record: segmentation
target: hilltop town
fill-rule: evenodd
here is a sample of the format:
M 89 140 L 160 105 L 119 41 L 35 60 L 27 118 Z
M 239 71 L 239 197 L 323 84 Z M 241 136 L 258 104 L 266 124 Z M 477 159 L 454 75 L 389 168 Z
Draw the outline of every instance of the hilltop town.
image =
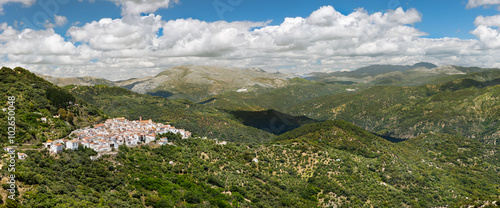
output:
M 79 129 L 74 131 L 70 134 L 74 139 L 70 140 L 66 139 L 53 140 L 49 140 L 43 144 L 52 153 L 56 154 L 61 152 L 65 149 L 72 150 L 76 150 L 80 147 L 94 149 L 99 154 L 96 156 L 92 156 L 91 159 L 96 159 L 105 154 L 110 154 L 121 145 L 125 145 L 131 147 L 148 144 L 156 140 L 156 136 L 170 132 L 176 134 L 180 134 L 183 139 L 191 137 L 191 132 L 181 129 L 177 129 L 172 126 L 153 122 L 151 119 L 147 120 L 138 119 L 140 120 L 130 121 L 122 117 L 121 118 L 107 119 L 104 123 L 96 125 L 92 128 L 88 127 L 84 129 Z M 155 142 L 161 145 L 169 144 L 168 138 L 164 137 Z

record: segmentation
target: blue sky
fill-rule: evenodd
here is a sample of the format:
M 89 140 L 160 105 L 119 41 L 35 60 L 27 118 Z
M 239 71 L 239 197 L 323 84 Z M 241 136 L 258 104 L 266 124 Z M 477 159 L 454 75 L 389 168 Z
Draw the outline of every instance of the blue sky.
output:
M 498 30 L 500 1 L 470 0 L 440 0 L 436 1 L 418 0 L 352 0 L 348 1 L 334 0 L 295 1 L 233 0 L 142 0 L 134 4 L 129 0 L 81 0 L 8 0 L 1 5 L 3 13 L 0 17 L 0 48 L 10 51 L 0 55 L 7 65 L 14 64 L 30 67 L 36 71 L 56 75 L 95 75 L 114 79 L 141 76 L 159 71 L 175 64 L 204 64 L 233 65 L 237 67 L 264 67 L 271 71 L 285 68 L 293 73 L 347 69 L 354 69 L 363 65 L 380 63 L 401 64 L 406 62 L 429 61 L 439 64 L 451 64 L 490 67 L 497 67 L 499 60 L 494 57 L 500 41 Z M 139 57 L 141 65 L 128 65 L 135 70 L 120 77 L 113 77 L 115 73 L 99 71 L 99 68 L 122 68 L 126 66 L 115 63 L 120 61 L 138 63 L 123 55 L 134 51 L 148 56 Z M 44 39 L 47 45 L 59 45 L 57 49 L 19 51 L 15 44 L 43 44 L 35 41 L 36 37 Z M 326 27 L 313 23 L 312 13 L 317 13 L 319 19 L 326 18 L 336 22 Z M 367 34 L 361 23 L 375 30 L 393 33 L 400 36 Z M 31 28 L 32 39 L 16 40 L 12 33 L 23 34 L 26 28 Z M 315 33 L 302 34 L 301 29 L 318 31 L 321 37 L 312 38 Z M 176 37 L 176 26 L 185 29 L 183 37 Z M 141 42 L 136 35 L 146 35 L 147 42 Z M 299 18 L 289 24 L 284 23 L 285 18 Z M 151 57 L 171 59 L 167 64 Z M 257 44 L 265 41 L 275 45 L 267 47 Z M 345 21 L 352 21 L 351 16 L 356 16 L 350 26 L 343 25 Z M 389 17 L 378 21 L 376 13 Z M 113 22 L 99 22 L 104 18 L 112 18 Z M 124 37 L 113 30 L 120 27 Z M 482 22 L 476 22 L 479 16 L 487 17 Z M 489 55 L 486 62 L 479 57 Z M 159 38 L 159 34 L 165 33 L 168 37 Z M 352 48 L 344 50 L 338 49 L 339 46 Z M 354 32 L 355 36 L 339 30 Z M 92 30 L 99 30 L 93 38 Z M 398 21 L 397 18 L 408 19 L 408 21 Z M 353 41 L 352 44 L 343 45 L 347 41 Z M 281 65 L 276 60 L 285 60 Z M 355 12 L 360 8 L 364 8 L 362 12 Z M 225 24 L 215 24 L 220 20 Z M 240 33 L 230 33 L 231 29 Z M 331 19 L 337 13 L 341 15 Z M 325 44 L 329 47 L 318 47 Z
M 475 29 L 474 20 L 478 15 L 489 16 L 500 13 L 494 8 L 484 8 L 466 9 L 467 2 L 454 0 L 441 0 L 435 1 L 423 0 L 386 0 L 382 1 L 368 0 L 351 0 L 347 1 L 335 0 L 294 1 L 294 2 L 279 0 L 268 1 L 262 0 L 217 0 L 213 1 L 201 0 L 187 0 L 174 4 L 169 8 L 158 9 L 155 13 L 161 15 L 164 20 L 169 20 L 183 18 L 190 18 L 208 21 L 216 21 L 220 20 L 231 21 L 262 21 L 273 20 L 272 24 L 280 24 L 285 17 L 294 17 L 298 16 L 305 17 L 322 6 L 330 5 L 343 14 L 348 14 L 359 8 L 363 8 L 372 13 L 400 7 L 404 9 L 415 8 L 423 15 L 422 22 L 416 23 L 415 27 L 422 31 L 429 33 L 429 37 L 434 38 L 445 37 L 476 38 L 469 32 Z M 71 24 L 77 22 L 83 23 L 100 20 L 102 18 L 121 18 L 120 9 L 112 2 L 103 0 L 89 1 L 72 1 L 62 4 L 55 0 L 58 10 L 50 4 L 51 12 L 46 12 L 41 5 L 44 1 L 40 1 L 29 7 L 23 6 L 23 4 L 14 2 L 4 5 L 4 15 L 0 16 L 0 22 L 6 22 L 11 25 L 16 21 L 30 20 L 37 28 L 43 28 L 42 24 L 36 24 L 34 13 L 50 14 L 55 10 L 57 15 L 65 16 Z M 64 35 L 66 30 L 72 25 L 68 24 L 64 27 L 60 27 L 55 29 L 59 34 Z M 43 19 L 44 15 L 38 15 L 39 19 Z M 235 2 L 234 6 L 229 2 Z

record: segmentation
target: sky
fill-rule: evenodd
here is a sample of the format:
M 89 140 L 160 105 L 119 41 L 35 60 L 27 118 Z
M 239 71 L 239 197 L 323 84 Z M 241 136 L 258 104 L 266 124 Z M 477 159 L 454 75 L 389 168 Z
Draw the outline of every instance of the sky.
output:
M 120 80 L 136 77 L 153 76 L 169 67 L 181 65 L 217 65 L 244 68 L 261 68 L 270 72 L 292 73 L 302 75 L 316 71 L 328 72 L 347 69 L 351 70 L 373 64 L 394 64 L 409 65 L 423 61 L 441 65 L 475 66 L 489 68 L 500 67 L 500 0 L 308 0 L 275 0 L 271 1 L 257 0 L 0 0 L 0 65 L 10 67 L 20 66 L 33 72 L 60 77 L 89 76 L 100 77 L 112 80 Z

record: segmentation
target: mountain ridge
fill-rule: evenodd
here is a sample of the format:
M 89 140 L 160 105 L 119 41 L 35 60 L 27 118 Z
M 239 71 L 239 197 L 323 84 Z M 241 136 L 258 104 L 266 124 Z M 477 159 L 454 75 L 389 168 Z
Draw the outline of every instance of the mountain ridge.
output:
M 110 86 L 118 86 L 143 94 L 157 95 L 174 99 L 188 99 L 192 101 L 198 101 L 213 95 L 229 91 L 235 91 L 239 89 L 252 89 L 256 87 L 262 87 L 266 88 L 273 87 L 278 87 L 286 85 L 286 80 L 295 77 L 292 75 L 277 73 L 269 73 L 259 68 L 255 68 L 241 69 L 232 67 L 220 66 L 188 65 L 182 65 L 169 68 L 153 76 L 149 76 L 140 78 L 135 78 L 119 81 L 110 81 L 105 79 L 92 77 L 58 78 L 42 75 L 45 79 L 59 86 L 73 85 L 90 86 L 103 84 Z

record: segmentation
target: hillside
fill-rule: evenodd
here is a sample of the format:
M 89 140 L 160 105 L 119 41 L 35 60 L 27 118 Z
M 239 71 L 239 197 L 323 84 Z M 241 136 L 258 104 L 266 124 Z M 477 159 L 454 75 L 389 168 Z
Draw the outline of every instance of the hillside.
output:
M 366 77 L 371 77 L 387 73 L 398 72 L 403 72 L 412 69 L 416 68 L 420 68 L 420 67 L 429 69 L 437 67 L 437 66 L 431 63 L 424 62 L 420 62 L 413 65 L 372 65 L 359 68 L 352 71 L 338 71 L 326 73 L 324 72 L 315 72 L 311 73 L 308 79 L 312 80 L 321 81 L 333 80 L 337 77 L 342 78 L 350 78 L 354 80 Z
M 351 74 L 371 75 L 371 76 L 385 73 L 392 72 L 401 71 L 401 72 L 412 69 L 417 68 L 422 68 L 431 69 L 439 66 L 437 66 L 431 63 L 424 62 L 420 62 L 413 65 L 373 65 L 359 68 L 353 71 Z
M 57 159 L 42 152 L 28 151 L 30 158 L 20 162 L 19 180 L 31 191 L 24 192 L 24 207 L 52 207 L 56 206 L 83 207 L 198 207 L 349 207 L 456 207 L 470 205 L 491 205 L 493 201 L 498 201 L 500 194 L 499 166 L 497 161 L 490 159 L 498 154 L 491 155 L 487 150 L 494 148 L 468 139 L 442 134 L 428 134 L 397 144 L 388 142 L 344 121 L 328 121 L 323 123 L 306 125 L 289 132 L 287 138 L 274 143 L 248 146 L 230 142 L 226 145 L 216 145 L 213 140 L 195 138 L 177 141 L 175 146 L 129 148 L 121 147 L 119 155 L 112 157 L 106 156 L 102 160 L 91 162 L 88 156 L 93 153 L 85 150 L 63 152 Z
M 498 80 L 481 82 L 469 79 L 459 79 L 443 84 L 414 87 L 381 86 L 368 89 L 352 95 L 342 94 L 319 97 L 295 106 L 284 112 L 322 120 L 327 119 L 344 119 L 370 131 L 383 135 L 401 138 L 412 138 L 421 134 L 436 132 L 462 135 L 469 138 L 473 138 L 492 143 L 500 137 L 500 123 L 496 122 L 500 115 L 500 97 L 500 87 Z
M 92 125 L 107 117 L 100 110 L 92 105 L 87 103 L 80 99 L 76 98 L 66 90 L 55 86 L 25 69 L 19 67 L 12 69 L 4 67 L 0 69 L 0 95 L 3 102 L 0 111 L 0 128 L 1 138 L 0 142 L 5 143 L 7 138 L 8 104 L 7 102 L 8 96 L 15 96 L 15 102 L 14 107 L 16 130 L 16 142 L 23 144 L 29 143 L 36 144 L 47 140 L 60 138 L 65 136 L 72 130 Z
M 485 69 L 469 67 L 447 66 L 431 68 L 420 67 L 398 71 L 389 72 L 368 77 L 371 81 L 366 80 L 362 81 L 359 80 L 347 79 L 352 81 L 326 81 L 328 80 L 311 81 L 298 77 L 288 80 L 285 86 L 270 88 L 255 88 L 251 91 L 245 92 L 240 92 L 232 91 L 219 94 L 200 101 L 198 103 L 222 109 L 249 111 L 260 111 L 269 109 L 273 109 L 282 112 L 288 112 L 288 109 L 307 101 L 316 98 L 329 95 L 333 96 L 339 94 L 353 94 L 377 86 L 421 86 L 427 84 L 435 85 L 449 82 L 460 79 L 469 79 L 481 82 L 489 82 L 494 85 L 494 80 L 500 77 L 500 70 L 496 69 Z
M 273 135 L 255 128 L 245 126 L 236 120 L 231 114 L 209 107 L 197 104 L 187 100 L 172 100 L 165 98 L 136 93 L 123 88 L 99 85 L 97 86 L 66 86 L 66 88 L 78 98 L 99 107 L 103 112 L 112 117 L 124 117 L 130 120 L 138 120 L 140 116 L 145 119 L 151 119 L 156 122 L 169 123 L 173 126 L 191 131 L 196 135 L 231 141 L 258 143 L 270 141 L 275 137 Z
M 422 73 L 449 74 L 432 80 L 433 84 L 413 87 L 384 85 L 378 86 L 371 84 L 331 84 L 296 78 L 289 80 L 288 85 L 277 88 L 256 90 L 251 92 L 232 92 L 220 94 L 200 102 L 202 104 L 232 111 L 261 111 L 272 109 L 296 116 L 305 116 L 316 120 L 343 119 L 354 123 L 381 136 L 405 139 L 412 138 L 421 134 L 435 132 L 457 134 L 482 141 L 495 143 L 495 139 L 500 137 L 500 125 L 496 120 L 499 116 L 498 96 L 500 83 L 500 69 L 483 69 L 445 66 L 428 69 L 424 68 L 416 68 L 397 73 L 417 74 Z M 423 83 L 418 80 L 412 83 Z
M 239 90 L 251 91 L 261 88 L 273 88 L 287 85 L 287 79 L 294 77 L 291 75 L 276 73 L 268 73 L 261 69 L 255 68 L 241 69 L 222 66 L 208 66 L 186 65 L 168 68 L 164 71 L 154 76 L 136 78 L 120 81 L 110 81 L 102 78 L 88 77 L 63 78 L 40 75 L 39 76 L 58 86 L 74 85 L 81 86 L 91 86 L 98 85 L 117 86 L 125 88 L 138 93 L 170 98 L 171 99 L 186 99 L 197 102 L 211 96 L 227 92 L 235 92 Z
M 491 72 L 495 71 L 495 69 L 487 69 L 471 67 L 449 66 L 437 66 L 427 63 L 421 63 L 410 66 L 384 65 L 378 65 L 365 67 L 349 72 L 316 73 L 312 73 L 307 79 L 328 83 L 348 83 L 352 85 L 364 84 L 374 86 L 380 85 L 399 86 L 418 86 L 428 84 L 437 84 L 459 78 L 464 78 L 470 74 L 490 71 Z
M 249 92 L 229 92 L 220 94 L 199 102 L 205 105 L 223 109 L 246 111 L 259 111 L 269 109 L 273 109 L 279 111 L 284 111 L 293 106 L 309 100 L 315 98 L 323 96 L 344 93 L 353 93 L 358 90 L 366 88 L 366 86 L 358 86 L 357 89 L 352 87 L 352 86 L 340 84 L 330 84 L 308 80 L 301 78 L 293 78 L 288 81 L 286 86 L 274 88 L 258 88 Z
M 292 77 L 289 75 L 268 73 L 260 69 L 242 69 L 219 66 L 176 66 L 166 70 L 153 77 L 134 79 L 124 81 L 116 82 L 117 86 L 123 87 L 139 93 L 143 93 L 176 99 L 182 98 L 196 101 L 218 94 L 229 91 L 236 91 L 239 89 L 244 89 L 251 90 L 255 87 L 262 87 L 266 88 L 282 86 L 286 84 L 286 79 Z
M 36 75 L 60 87 L 63 87 L 69 85 L 85 86 L 104 85 L 111 86 L 115 86 L 115 82 L 107 80 L 102 78 L 92 77 L 71 77 L 67 78 L 59 77 L 53 77 L 45 75 L 37 74 Z

